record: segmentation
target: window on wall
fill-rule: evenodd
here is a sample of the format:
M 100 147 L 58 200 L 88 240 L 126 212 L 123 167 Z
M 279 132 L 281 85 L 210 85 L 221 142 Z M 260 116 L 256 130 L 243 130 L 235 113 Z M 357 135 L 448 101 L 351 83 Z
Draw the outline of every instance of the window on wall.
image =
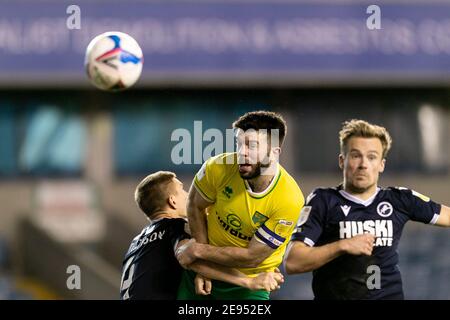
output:
M 78 109 L 73 110 L 55 105 L 38 104 L 23 108 L 17 107 L 12 104 L 8 107 L 0 108 L 0 133 L 2 140 L 0 147 L 0 175 L 4 177 L 33 176 L 66 176 L 81 175 L 84 165 L 87 143 L 87 130 L 85 122 Z
M 1 139 L 0 148 L 0 176 L 5 176 L 7 177 L 12 176 L 17 173 L 16 150 L 16 142 L 15 119 L 14 110 L 12 106 L 4 104 L 0 104 L 0 135 Z
M 296 169 L 303 172 L 322 173 L 341 172 L 338 167 L 339 141 L 338 134 L 344 121 L 356 118 L 365 120 L 386 127 L 393 138 L 393 144 L 387 158 L 386 173 L 415 173 L 438 174 L 448 172 L 448 139 L 450 110 L 441 106 L 440 103 L 428 103 L 423 100 L 420 93 L 415 97 L 411 97 L 410 93 L 399 92 L 394 95 L 390 93 L 377 92 L 376 99 L 372 98 L 370 92 L 357 92 L 332 92 L 321 98 L 317 95 L 307 94 L 296 102 L 291 112 L 292 116 L 291 122 L 296 124 L 292 129 L 290 133 L 296 136 L 298 147 L 294 152 Z
M 276 110 L 284 114 L 288 123 L 288 142 L 283 149 L 282 158 L 289 166 L 290 170 L 315 174 L 335 174 L 340 172 L 338 165 L 339 144 L 338 133 L 343 122 L 350 119 L 357 118 L 385 126 L 390 132 L 394 140 L 393 147 L 389 152 L 386 173 L 414 173 L 437 174 L 448 172 L 448 122 L 449 110 L 441 107 L 442 103 L 438 94 L 422 92 L 413 95 L 407 90 L 296 90 L 270 93 L 259 91 L 249 99 L 248 92 L 223 92 L 215 95 L 202 92 L 186 97 L 176 95 L 158 100 L 143 97 L 133 102 L 121 101 L 114 110 L 114 151 L 115 170 L 118 175 L 139 174 L 159 170 L 166 170 L 194 174 L 199 167 L 199 163 L 176 165 L 171 157 L 174 148 L 181 140 L 171 141 L 172 133 L 178 129 L 185 129 L 190 133 L 189 159 L 194 162 L 194 150 L 199 148 L 203 151 L 212 143 L 202 136 L 208 129 L 215 128 L 224 133 L 235 119 L 247 111 L 263 109 Z M 423 96 L 437 97 L 433 103 L 424 103 Z M 194 123 L 201 120 L 201 128 L 194 129 Z
M 334 174 L 339 172 L 337 157 L 339 153 L 338 133 L 343 121 L 354 118 L 361 118 L 387 127 L 394 140 L 386 168 L 387 173 L 439 174 L 448 172 L 448 139 L 450 110 L 434 91 L 419 91 L 414 94 L 407 90 L 306 90 L 299 90 L 180 91 L 158 91 L 149 96 L 147 91 L 126 92 L 114 96 L 95 93 L 95 103 L 91 103 L 79 92 L 67 103 L 67 93 L 41 92 L 26 95 L 27 100 L 18 104 L 22 95 L 18 94 L 0 98 L 0 177 L 45 176 L 70 176 L 83 174 L 89 141 L 87 121 L 92 113 L 101 108 L 102 112 L 111 112 L 113 134 L 111 155 L 114 166 L 114 174 L 118 176 L 142 175 L 159 170 L 168 170 L 193 175 L 211 152 L 211 146 L 215 138 L 205 135 L 210 128 L 222 133 L 222 149 L 217 152 L 234 150 L 234 140 L 231 149 L 227 148 L 226 129 L 231 129 L 232 122 L 247 111 L 264 109 L 280 111 L 285 116 L 289 126 L 287 140 L 282 153 L 283 164 L 287 164 L 290 171 L 314 174 Z M 186 156 L 189 163 L 179 164 L 174 159 L 174 151 L 179 158 Z M 187 143 L 182 151 L 174 149 L 183 142 Z M 173 135 L 177 130 L 182 130 L 187 136 Z M 200 149 L 200 159 L 194 155 Z M 424 96 L 432 97 L 425 101 Z
M 193 97 L 184 99 L 176 98 L 154 101 L 148 99 L 128 105 L 124 102 L 114 108 L 113 112 L 115 173 L 119 175 L 136 174 L 144 174 L 159 170 L 170 170 L 180 173 L 187 173 L 194 174 L 209 154 L 220 153 L 234 150 L 234 141 L 231 136 L 231 150 L 227 150 L 226 139 L 226 129 L 231 129 L 231 124 L 239 116 L 248 111 L 257 109 L 262 103 L 254 101 L 248 102 L 218 97 L 214 99 Z M 216 136 L 210 137 L 207 133 L 210 128 L 222 134 L 222 148 L 214 149 L 212 145 L 215 141 Z
M 19 169 L 22 173 L 39 175 L 43 174 L 48 175 L 56 174 L 63 175 L 68 175 L 79 174 L 82 170 L 86 151 L 87 129 L 84 121 L 78 112 L 62 108 L 52 105 L 40 105 L 29 110 L 24 117 L 24 131 L 20 145 L 19 152 Z

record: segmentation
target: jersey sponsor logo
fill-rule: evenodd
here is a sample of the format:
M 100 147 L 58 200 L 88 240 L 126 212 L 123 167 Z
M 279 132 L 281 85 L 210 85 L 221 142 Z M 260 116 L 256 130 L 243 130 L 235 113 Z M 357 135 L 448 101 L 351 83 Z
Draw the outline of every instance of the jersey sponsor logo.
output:
M 223 194 L 229 199 L 230 199 L 233 192 L 232 188 L 228 186 L 226 186 L 222 191 Z
M 340 206 L 345 216 L 347 216 L 351 208 L 351 206 L 345 205 L 344 206 Z
M 393 212 L 393 206 L 389 202 L 383 201 L 384 202 L 380 202 L 377 206 L 377 213 L 382 217 L 389 217 Z
M 226 219 L 228 221 L 225 221 L 221 218 L 217 212 L 216 213 L 217 217 L 220 225 L 221 225 L 224 230 L 233 236 L 243 240 L 250 241 L 252 237 L 242 234 L 240 231 L 242 223 L 238 216 L 234 214 L 229 214 Z
M 275 230 L 274 230 L 276 234 L 281 236 L 282 237 L 286 237 L 286 235 L 292 227 L 293 223 L 292 221 L 282 219 L 278 221 L 276 227 L 275 225 Z
M 227 222 L 227 224 L 233 227 L 234 229 L 239 230 L 241 229 L 241 225 L 242 225 L 240 218 L 235 214 L 230 214 L 226 216 Z
M 360 234 L 369 233 L 374 234 L 376 238 L 374 246 L 392 246 L 393 242 L 393 224 L 392 220 L 368 220 L 364 221 L 340 221 L 339 224 L 340 229 L 339 234 L 340 239 L 348 239 Z
M 269 218 L 261 213 L 257 211 L 256 210 L 252 217 L 252 221 L 257 227 L 258 228 L 262 226 Z

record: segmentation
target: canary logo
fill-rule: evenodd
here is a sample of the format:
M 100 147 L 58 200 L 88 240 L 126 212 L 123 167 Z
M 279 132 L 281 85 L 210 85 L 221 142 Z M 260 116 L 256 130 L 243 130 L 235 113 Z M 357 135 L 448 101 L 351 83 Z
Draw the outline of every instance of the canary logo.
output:
M 253 224 L 254 223 L 257 227 L 257 228 L 261 227 L 268 219 L 268 217 L 257 211 L 256 210 L 252 217 Z

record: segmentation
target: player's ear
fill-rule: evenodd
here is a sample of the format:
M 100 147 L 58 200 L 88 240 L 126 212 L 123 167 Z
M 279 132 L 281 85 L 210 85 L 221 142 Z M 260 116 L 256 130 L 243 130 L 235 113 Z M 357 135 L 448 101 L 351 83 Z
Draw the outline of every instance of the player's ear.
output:
M 380 167 L 379 173 L 380 173 L 384 172 L 386 160 L 384 157 L 381 162 Z
M 342 171 L 344 167 L 344 163 L 345 157 L 343 154 L 339 154 L 338 163 L 339 161 L 339 167 Z
M 280 156 L 281 152 L 281 148 L 279 147 L 274 147 L 276 148 L 272 148 L 273 155 L 277 158 Z
M 169 206 L 173 209 L 176 209 L 177 208 L 177 204 L 176 199 L 174 195 L 170 194 L 167 201 Z

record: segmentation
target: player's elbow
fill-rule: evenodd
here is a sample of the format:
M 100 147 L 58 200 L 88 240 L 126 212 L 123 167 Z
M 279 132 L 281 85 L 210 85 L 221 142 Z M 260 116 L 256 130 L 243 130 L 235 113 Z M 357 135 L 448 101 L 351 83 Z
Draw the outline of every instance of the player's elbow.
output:
M 296 268 L 296 266 L 289 260 L 291 259 L 286 259 L 285 262 L 285 270 L 288 275 L 291 275 L 297 273 Z
M 248 256 L 243 259 L 243 267 L 250 268 L 255 268 L 259 266 L 267 257 L 262 255 L 253 254 L 249 253 Z
M 289 263 L 287 261 L 285 265 L 286 273 L 290 275 L 295 274 L 304 273 L 312 271 L 312 269 L 305 265 L 297 263 Z
M 249 268 L 256 268 L 265 260 L 263 259 L 257 258 L 253 258 L 249 257 L 251 258 L 246 259 L 243 261 L 242 262 L 242 267 Z
M 299 266 L 300 265 L 294 262 L 293 259 L 288 257 L 285 262 L 285 269 L 287 274 L 292 275 L 290 274 L 295 274 L 303 272 Z
M 290 275 L 292 274 L 305 273 L 313 270 L 313 268 L 304 262 L 307 259 L 303 259 L 303 258 L 296 255 L 289 254 L 285 260 L 285 267 L 286 273 Z

